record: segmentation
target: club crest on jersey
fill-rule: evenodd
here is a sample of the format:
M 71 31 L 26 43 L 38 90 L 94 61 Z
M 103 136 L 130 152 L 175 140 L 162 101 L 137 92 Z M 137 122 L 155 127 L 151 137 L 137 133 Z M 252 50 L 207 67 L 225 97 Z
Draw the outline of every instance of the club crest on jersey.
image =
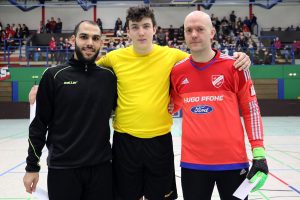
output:
M 207 114 L 213 111 L 213 108 L 211 106 L 205 105 L 196 105 L 198 106 L 193 106 L 190 110 L 192 113 L 197 114 Z
M 213 86 L 217 88 L 221 87 L 224 82 L 224 75 L 212 75 L 212 82 Z

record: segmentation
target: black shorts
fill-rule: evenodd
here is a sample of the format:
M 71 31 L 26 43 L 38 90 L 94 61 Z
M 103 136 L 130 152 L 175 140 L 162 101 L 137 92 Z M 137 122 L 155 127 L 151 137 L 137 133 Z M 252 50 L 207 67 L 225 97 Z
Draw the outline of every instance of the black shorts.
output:
M 116 200 L 137 200 L 144 196 L 150 200 L 170 200 L 177 199 L 177 194 L 175 178 L 174 159 L 173 146 L 171 132 L 165 135 L 147 139 L 137 138 L 125 133 L 119 133 L 115 131 L 113 138 L 113 165 L 114 185 L 116 196 Z
M 48 168 L 48 190 L 49 200 L 65 200 L 69 199 L 76 200 L 97 200 L 102 199 L 109 200 L 113 200 L 112 170 L 112 165 L 110 161 L 94 166 L 78 168 L 70 169 L 56 169 Z
M 181 178 L 183 194 L 185 200 L 210 200 L 213 192 L 214 186 L 216 184 L 221 200 L 239 200 L 235 197 L 233 195 L 234 192 L 244 180 L 248 172 L 248 168 L 246 169 L 235 170 L 221 171 L 207 171 L 182 168 L 181 171 Z

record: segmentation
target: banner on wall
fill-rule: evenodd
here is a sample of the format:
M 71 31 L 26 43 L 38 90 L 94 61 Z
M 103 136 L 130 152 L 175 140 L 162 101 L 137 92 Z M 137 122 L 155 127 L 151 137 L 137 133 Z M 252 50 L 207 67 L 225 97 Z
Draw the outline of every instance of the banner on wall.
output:
M 11 78 L 8 66 L 3 66 L 5 67 L 0 67 L 0 81 L 6 80 Z

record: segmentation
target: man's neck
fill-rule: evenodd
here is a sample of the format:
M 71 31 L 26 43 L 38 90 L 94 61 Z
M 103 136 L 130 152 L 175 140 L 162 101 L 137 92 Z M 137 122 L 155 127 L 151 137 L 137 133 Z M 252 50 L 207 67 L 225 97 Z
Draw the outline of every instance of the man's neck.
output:
M 134 52 L 140 55 L 145 55 L 149 54 L 152 50 L 153 49 L 153 45 L 150 45 L 152 46 L 146 49 L 139 49 L 137 48 L 133 45 Z
M 213 49 L 209 49 L 208 51 L 195 52 L 191 52 L 193 60 L 193 61 L 203 63 L 207 62 L 214 58 L 214 57 L 216 53 Z

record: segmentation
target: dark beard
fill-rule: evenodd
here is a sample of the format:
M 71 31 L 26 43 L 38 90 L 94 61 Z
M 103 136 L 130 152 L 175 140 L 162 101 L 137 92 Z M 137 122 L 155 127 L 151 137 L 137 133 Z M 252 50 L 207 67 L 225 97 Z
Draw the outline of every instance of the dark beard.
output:
M 83 55 L 83 54 L 80 49 L 75 42 L 75 54 L 76 54 L 79 61 L 84 63 L 86 64 L 90 64 L 95 63 L 96 60 L 99 53 L 100 49 L 97 51 L 96 51 L 94 56 L 89 59 L 85 58 Z

